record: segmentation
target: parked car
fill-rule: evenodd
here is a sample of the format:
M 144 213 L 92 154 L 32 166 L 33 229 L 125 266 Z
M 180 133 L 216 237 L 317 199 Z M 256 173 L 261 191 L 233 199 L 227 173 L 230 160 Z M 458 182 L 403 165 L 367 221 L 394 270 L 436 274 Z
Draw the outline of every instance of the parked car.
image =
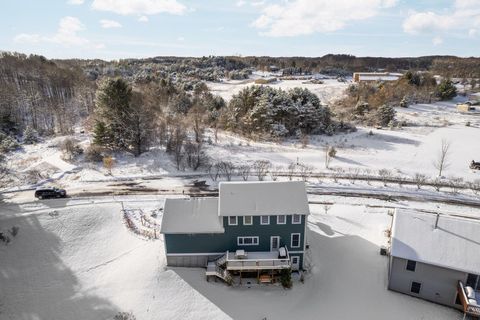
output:
M 55 187 L 44 187 L 36 189 L 35 193 L 35 197 L 39 199 L 54 198 L 65 198 L 67 195 L 66 190 L 57 188 Z

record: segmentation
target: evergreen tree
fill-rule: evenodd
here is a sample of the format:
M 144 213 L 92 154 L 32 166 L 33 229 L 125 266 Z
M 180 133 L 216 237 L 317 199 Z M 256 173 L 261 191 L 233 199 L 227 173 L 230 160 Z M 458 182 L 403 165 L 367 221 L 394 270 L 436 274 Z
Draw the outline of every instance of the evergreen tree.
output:
M 382 126 L 386 126 L 388 125 L 395 120 L 396 112 L 392 106 L 388 105 L 382 105 L 377 111 L 377 120 L 378 124 Z
M 36 130 L 32 127 L 31 126 L 27 126 L 24 131 L 23 134 L 23 143 L 26 144 L 34 144 L 38 142 L 39 140 L 38 134 Z
M 95 144 L 108 147 L 114 150 L 128 150 L 138 155 L 146 149 L 148 145 L 148 137 L 153 119 L 153 117 L 150 113 L 150 109 L 145 106 L 141 93 L 134 93 L 126 81 L 119 79 L 109 79 L 102 83 L 97 92 L 96 99 L 95 113 L 98 122 L 95 127 L 94 138 Z
M 456 96 L 457 94 L 457 90 L 455 86 L 450 79 L 443 79 L 439 85 L 438 84 L 436 95 L 442 100 L 449 100 Z

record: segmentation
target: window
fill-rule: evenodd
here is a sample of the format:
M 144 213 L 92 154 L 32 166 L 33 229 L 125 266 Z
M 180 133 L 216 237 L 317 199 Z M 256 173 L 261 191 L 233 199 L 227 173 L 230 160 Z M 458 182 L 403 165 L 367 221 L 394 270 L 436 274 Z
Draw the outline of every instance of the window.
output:
M 292 217 L 292 224 L 301 224 L 301 215 L 295 214 Z
M 270 216 L 261 216 L 261 225 L 266 225 L 270 224 Z
M 238 224 L 237 217 L 238 216 L 229 216 L 228 219 L 228 224 L 231 225 L 236 225 Z
M 422 284 L 418 282 L 412 282 L 411 287 L 411 292 L 417 294 L 419 294 L 421 289 L 421 286 Z
M 237 237 L 237 245 L 239 246 L 243 246 L 258 245 L 259 243 L 259 237 L 257 236 L 251 236 L 249 237 Z
M 277 218 L 277 224 L 286 224 L 286 216 L 284 215 L 278 215 Z
M 243 224 L 246 225 L 252 225 L 253 222 L 251 221 L 253 221 L 252 216 L 244 216 L 243 219 Z
M 410 271 L 415 272 L 416 268 L 416 261 L 411 260 L 407 260 L 406 266 L 406 270 Z
M 480 290 L 480 276 L 475 274 L 468 274 L 467 280 L 466 282 L 466 286 L 470 286 L 471 287 L 475 290 Z
M 299 248 L 300 246 L 300 233 L 295 233 L 291 234 L 291 248 Z

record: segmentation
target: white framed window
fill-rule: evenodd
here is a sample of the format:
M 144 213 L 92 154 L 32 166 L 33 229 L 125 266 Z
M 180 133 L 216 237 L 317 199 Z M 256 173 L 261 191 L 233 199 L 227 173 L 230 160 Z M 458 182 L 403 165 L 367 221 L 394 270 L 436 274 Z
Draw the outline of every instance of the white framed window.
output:
M 240 246 L 247 246 L 258 245 L 259 243 L 259 237 L 257 236 L 246 236 L 244 237 L 237 237 L 237 245 Z
M 286 215 L 278 215 L 277 218 L 277 224 L 286 224 Z
M 301 224 L 301 215 L 295 214 L 293 215 L 292 216 L 292 224 Z
M 292 233 L 291 236 L 291 248 L 299 248 L 300 246 L 300 238 L 301 234 L 299 233 Z
M 228 219 L 228 225 L 233 226 L 238 225 L 238 221 L 237 216 L 229 216 Z
M 246 225 L 252 225 L 253 223 L 253 217 L 251 216 L 243 216 L 243 224 Z
M 260 223 L 262 225 L 269 225 L 270 223 L 270 216 L 261 216 Z

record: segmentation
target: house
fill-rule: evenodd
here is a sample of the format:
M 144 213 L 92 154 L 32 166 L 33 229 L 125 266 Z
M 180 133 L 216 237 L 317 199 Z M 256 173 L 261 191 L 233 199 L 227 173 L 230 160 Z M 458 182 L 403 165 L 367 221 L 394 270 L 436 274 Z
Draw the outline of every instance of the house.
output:
M 244 273 L 254 273 L 259 276 L 264 273 L 272 275 L 284 269 L 301 270 L 304 266 L 304 256 L 306 245 L 306 220 L 310 212 L 304 182 L 220 182 L 219 187 L 219 198 L 166 199 L 161 231 L 164 235 L 167 265 L 187 267 L 207 267 L 206 276 L 217 276 L 225 280 L 232 275 Z
M 480 221 L 472 218 L 465 218 L 426 213 L 410 210 L 397 210 L 394 215 L 391 236 L 388 289 L 392 290 L 437 303 L 463 310 L 464 313 L 473 316 L 480 316 Z
M 363 82 L 367 82 L 388 81 L 395 81 L 399 79 L 404 75 L 399 73 L 379 72 L 358 72 L 353 74 L 353 81 L 358 83 Z
M 468 112 L 475 111 L 476 109 L 473 105 L 473 103 L 469 101 L 466 102 L 462 103 L 460 103 L 456 104 L 457 111 L 462 112 Z

